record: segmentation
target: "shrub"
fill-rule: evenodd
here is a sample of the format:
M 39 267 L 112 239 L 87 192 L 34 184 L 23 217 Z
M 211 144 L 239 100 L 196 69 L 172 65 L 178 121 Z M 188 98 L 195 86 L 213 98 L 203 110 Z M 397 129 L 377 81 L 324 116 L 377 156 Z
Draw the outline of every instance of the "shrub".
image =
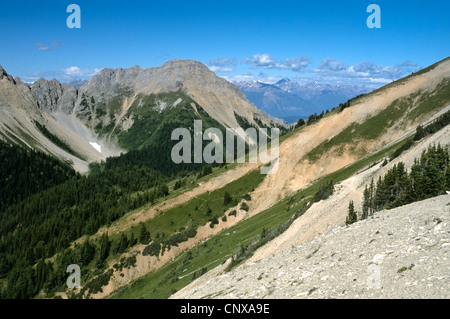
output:
M 334 189 L 333 182 L 331 181 L 329 182 L 324 184 L 320 186 L 319 190 L 314 194 L 312 201 L 315 202 L 326 199 L 333 194 Z
M 232 198 L 228 191 L 225 191 L 224 195 L 224 199 L 223 204 L 226 205 L 232 202 Z
M 231 211 L 228 215 L 229 216 L 236 216 L 237 214 L 236 210 Z
M 195 237 L 197 233 L 195 229 L 194 228 L 190 228 L 190 229 L 179 232 L 172 235 L 166 240 L 162 241 L 165 246 L 178 246 L 178 244 L 187 240 L 192 237 Z
M 210 224 L 210 228 L 214 228 L 214 225 L 219 223 L 218 218 L 217 214 L 216 216 L 215 214 L 214 217 L 213 216 L 210 220 L 209 218 Z
M 155 256 L 159 256 L 161 248 L 161 243 L 157 241 L 153 241 L 150 245 L 146 246 L 143 251 L 143 256 L 148 256 L 146 255 Z
M 193 280 L 201 276 L 207 272 L 207 267 L 203 267 L 200 271 L 194 271 L 192 278 Z
M 410 138 L 407 142 L 395 150 L 393 154 L 390 157 L 390 161 L 391 161 L 402 154 L 405 151 L 409 149 L 414 145 L 414 141 L 411 139 Z
M 240 209 L 248 212 L 249 208 L 250 207 L 246 204 L 248 203 L 243 202 L 240 207 Z

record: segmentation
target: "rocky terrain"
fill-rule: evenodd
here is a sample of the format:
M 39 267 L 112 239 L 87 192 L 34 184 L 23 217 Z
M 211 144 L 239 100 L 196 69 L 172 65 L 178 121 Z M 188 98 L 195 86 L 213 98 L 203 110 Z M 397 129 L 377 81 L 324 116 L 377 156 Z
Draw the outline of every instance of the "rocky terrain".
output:
M 201 105 L 210 116 L 216 119 L 222 124 L 228 127 L 237 127 L 234 112 L 252 122 L 255 117 L 268 125 L 271 121 L 282 122 L 257 109 L 234 84 L 218 77 L 203 64 L 192 60 L 176 60 L 168 62 L 159 67 L 142 69 L 139 65 L 126 69 L 120 68 L 116 69 L 104 68 L 89 81 L 85 83 L 78 88 L 74 85 L 62 84 L 55 80 L 48 81 L 42 78 L 31 85 L 32 92 L 41 107 L 51 111 L 57 110 L 69 114 L 75 114 L 85 122 L 89 124 L 94 116 L 98 106 L 92 106 L 87 113 L 83 112 L 85 108 L 84 100 L 88 102 L 92 100 L 96 103 L 106 103 L 110 109 L 116 98 L 121 105 L 118 110 L 113 110 L 115 118 L 120 118 L 123 114 L 133 103 L 139 94 L 148 95 L 181 90 Z
M 70 86 L 66 84 L 61 84 L 57 81 L 38 80 L 30 87 L 18 78 L 14 78 L 0 67 L 0 139 L 52 154 L 66 162 L 71 163 L 76 170 L 82 172 L 88 171 L 88 162 L 104 160 L 107 156 L 118 155 L 121 150 L 111 143 L 105 144 L 73 114 L 68 114 L 64 112 L 71 104 L 73 109 L 73 99 L 76 90 L 74 86 Z M 55 144 L 38 129 L 35 123 L 43 125 L 55 136 L 70 146 L 79 156 L 69 153 Z M 102 145 L 101 153 L 91 146 L 90 141 Z
M 415 76 L 358 99 L 351 107 L 325 117 L 318 122 L 295 131 L 279 145 L 279 170 L 274 174 L 266 175 L 263 181 L 249 194 L 252 199 L 249 209 L 244 218 L 250 218 L 273 206 L 281 199 L 292 195 L 315 182 L 319 178 L 353 163 L 362 157 L 356 150 L 360 148 L 374 152 L 410 134 L 414 134 L 416 127 L 447 111 L 446 104 L 439 108 L 440 111 L 424 110 L 419 117 L 408 118 L 409 113 L 422 104 L 418 103 L 408 104 L 409 112 L 401 112 L 398 119 L 394 121 L 374 139 L 357 138 L 358 142 L 353 149 L 345 144 L 342 149 L 337 145 L 327 150 L 315 161 L 306 160 L 306 155 L 322 144 L 332 140 L 353 123 L 364 123 L 380 113 L 395 109 L 395 101 L 406 99 L 414 92 L 436 91 L 436 86 L 448 77 L 449 61 L 443 61 L 429 72 Z M 381 169 L 381 161 L 376 165 L 336 185 L 336 195 L 314 204 L 304 215 L 295 220 L 288 230 L 256 251 L 251 261 L 264 260 L 281 251 L 305 243 L 326 232 L 334 226 L 344 224 L 349 200 L 354 200 L 356 209 L 360 211 L 362 192 L 366 184 L 372 178 L 376 178 L 399 160 L 406 162 L 417 156 L 430 143 L 448 144 L 450 131 L 445 129 L 421 141 L 413 148 Z M 111 281 L 109 286 L 103 292 L 109 292 L 127 285 L 145 275 L 151 268 L 149 263 L 138 255 L 137 260 L 137 268 L 121 277 Z M 219 231 L 231 226 L 231 222 L 221 223 L 212 229 L 208 226 L 194 239 L 179 246 L 177 251 L 171 250 L 170 257 L 174 258 L 185 249 L 191 249 L 202 240 L 214 235 Z M 154 209 L 144 209 L 138 213 L 130 215 L 129 220 L 148 222 L 154 215 Z M 220 181 L 223 186 L 232 180 L 226 175 Z M 236 177 L 247 170 L 241 169 L 232 175 Z M 382 119 L 377 118 L 378 125 L 383 125 Z M 120 230 L 124 230 L 129 226 L 126 222 Z M 169 263 L 168 255 L 164 254 L 164 260 Z M 217 270 L 210 270 L 211 274 L 215 274 Z M 180 198 L 179 204 L 186 202 Z
M 449 257 L 450 249 L 450 194 L 437 197 L 390 210 L 380 211 L 368 219 L 348 226 L 333 227 L 329 232 L 318 237 L 311 241 L 287 250 L 266 259 L 236 268 L 229 272 L 223 272 L 225 265 L 203 276 L 172 296 L 171 298 L 403 298 L 450 298 L 450 278 Z
M 363 193 L 366 186 L 369 185 L 372 179 L 375 181 L 384 176 L 388 171 L 401 162 L 405 164 L 405 166 L 409 171 L 415 159 L 420 157 L 423 151 L 432 145 L 448 145 L 450 142 L 450 127 L 448 127 L 420 141 L 413 147 L 403 153 L 399 156 L 383 166 L 382 161 L 368 168 L 364 169 L 345 180 L 335 186 L 333 195 L 327 199 L 313 204 L 307 212 L 295 220 L 290 228 L 266 245 L 257 250 L 249 261 L 256 261 L 265 258 L 279 252 L 304 243 L 313 239 L 319 235 L 328 232 L 334 225 L 344 225 L 346 217 L 348 214 L 348 205 L 349 201 L 354 201 L 356 211 L 361 212 L 363 203 Z M 437 113 L 441 114 L 450 110 L 450 105 Z
M 140 139 L 145 142 L 154 129 L 153 119 L 168 131 L 168 124 L 176 125 L 175 117 L 188 115 L 189 124 L 201 112 L 204 119 L 212 119 L 204 113 L 213 112 L 217 125 L 234 126 L 240 117 L 248 121 L 242 125 L 271 120 L 250 103 L 237 87 L 215 76 L 206 66 L 194 61 L 173 60 L 158 68 L 142 69 L 138 66 L 127 69 L 105 69 L 79 88 L 62 85 L 55 81 L 40 80 L 30 87 L 0 69 L 0 138 L 53 154 L 60 158 L 72 161 L 79 171 L 87 171 L 89 162 L 101 160 L 118 149 L 114 148 L 113 139 L 101 139 L 101 137 L 133 132 L 128 141 Z M 312 184 L 322 177 L 337 171 L 381 150 L 416 130 L 417 126 L 424 123 L 444 111 L 449 104 L 448 95 L 450 60 L 446 59 L 420 72 L 356 99 L 348 107 L 333 111 L 320 120 L 301 127 L 285 136 L 279 147 L 278 171 L 267 176 L 247 194 L 252 198 L 247 211 L 239 218 L 239 222 L 257 215 Z M 344 220 L 349 199 L 355 199 L 356 209 L 360 210 L 361 191 L 367 178 L 378 176 L 380 163 L 373 163 L 364 176 L 353 176 L 337 185 L 335 196 L 315 204 L 284 233 L 259 250 L 249 262 L 223 278 L 212 279 L 221 269 L 214 269 L 194 284 L 197 288 L 181 291 L 179 296 L 196 297 L 280 297 L 292 293 L 288 288 L 292 285 L 297 287 L 294 295 L 318 296 L 319 288 L 315 282 L 306 284 L 320 274 L 319 281 L 339 281 L 337 274 L 323 274 L 307 263 L 319 256 L 342 267 L 351 254 L 332 259 L 340 252 L 331 250 L 325 255 L 312 254 L 307 258 L 297 254 L 289 260 L 289 252 L 299 245 L 310 245 L 309 241 L 330 230 L 337 231 Z M 132 212 L 128 216 L 100 229 L 90 237 L 95 238 L 106 231 L 110 234 L 124 234 L 139 222 L 150 223 L 154 217 L 199 195 L 220 188 L 241 177 L 253 169 L 258 169 L 258 163 L 250 163 L 225 173 L 191 191 L 163 201 L 155 207 L 145 206 Z M 139 253 L 145 248 L 136 244 L 133 251 L 138 252 L 135 265 L 123 274 L 117 271 L 114 278 L 94 298 L 104 298 L 118 289 L 125 287 L 169 263 L 187 249 L 192 249 L 202 241 L 233 225 L 229 222 L 211 228 L 208 224 L 198 227 L 196 236 L 178 246 L 152 264 Z M 45 125 L 49 131 L 68 144 L 85 158 L 78 158 L 60 149 L 40 131 L 35 122 Z M 393 254 L 383 250 L 364 254 L 364 272 L 375 255 L 385 254 L 386 259 Z M 297 259 L 303 257 L 308 268 L 290 269 Z M 200 287 L 204 279 L 218 280 L 216 288 Z M 278 272 L 265 265 L 266 261 L 279 262 L 275 267 L 281 267 Z M 448 143 L 449 130 L 441 131 L 442 142 Z M 252 274 L 242 279 L 238 274 L 248 268 Z M 318 247 L 307 246 L 306 257 Z M 409 271 L 415 268 L 409 264 L 399 266 L 396 270 L 405 267 Z M 245 285 L 240 292 L 232 287 L 239 287 L 241 280 Z M 357 245 L 361 243 L 356 235 L 350 235 Z M 254 279 L 261 285 L 252 287 L 250 281 Z M 277 283 L 290 285 L 277 290 Z M 282 274 L 278 277 L 279 272 L 292 273 L 292 277 Z M 264 265 L 260 273 L 256 265 Z M 155 141 L 162 144 L 165 139 L 161 138 Z M 314 275 L 303 275 L 303 270 Z M 112 260 L 108 271 L 115 265 Z M 416 147 L 423 147 L 422 140 Z M 392 160 L 386 168 L 396 162 Z M 366 247 L 371 238 L 364 242 Z M 129 257 L 126 251 L 122 257 Z M 327 251 L 321 248 L 316 252 Z
M 105 160 L 109 156 L 114 156 L 134 148 L 129 145 L 121 145 L 119 135 L 133 129 L 133 125 L 139 126 L 133 134 L 143 131 L 142 143 L 156 130 L 154 127 L 142 129 L 142 121 L 149 121 L 158 117 L 161 122 L 166 117 L 173 119 L 173 115 L 162 114 L 164 110 L 184 106 L 186 111 L 193 117 L 200 117 L 199 108 L 210 118 L 225 127 L 237 128 L 244 123 L 255 126 L 273 127 L 273 124 L 288 127 L 282 120 L 274 118 L 255 107 L 235 85 L 217 76 L 201 63 L 193 60 L 172 60 L 159 67 L 143 69 L 138 66 L 125 69 L 113 69 L 105 68 L 79 87 L 54 80 L 40 79 L 29 85 L 10 75 L 0 66 L 0 138 L 54 155 L 67 162 L 72 163 L 74 168 L 81 172 L 87 172 L 89 162 Z M 50 133 L 72 147 L 79 157 L 68 153 L 55 145 L 36 128 L 36 122 L 46 127 Z M 149 119 L 143 119 L 143 112 L 152 112 Z M 171 101 L 177 93 L 181 98 Z M 91 145 L 99 145 L 98 150 Z

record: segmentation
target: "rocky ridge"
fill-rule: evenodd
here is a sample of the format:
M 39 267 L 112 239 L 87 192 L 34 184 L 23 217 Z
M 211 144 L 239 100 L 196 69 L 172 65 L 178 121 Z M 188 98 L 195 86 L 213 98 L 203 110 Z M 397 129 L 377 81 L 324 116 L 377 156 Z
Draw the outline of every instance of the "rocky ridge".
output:
M 15 79 L 0 66 L 0 136 L 4 139 L 52 154 L 66 161 L 74 163 L 74 167 L 81 172 L 87 172 L 89 162 L 103 160 L 107 157 L 117 155 L 130 148 L 119 144 L 117 136 L 129 130 L 141 115 L 136 115 L 140 110 L 142 100 L 160 94 L 156 99 L 156 103 L 176 106 L 181 100 L 169 102 L 164 100 L 165 96 L 181 91 L 183 99 L 196 101 L 185 109 L 193 114 L 198 114 L 197 106 L 201 106 L 211 118 L 226 127 L 236 128 L 242 125 L 242 118 L 254 126 L 274 127 L 273 124 L 288 127 L 283 121 L 272 117 L 256 108 L 236 86 L 217 76 L 201 63 L 193 60 L 172 60 L 159 67 L 142 69 L 139 65 L 125 69 L 103 69 L 80 87 L 55 80 L 40 79 L 29 86 L 18 78 Z M 35 127 L 36 122 L 46 126 L 51 133 L 70 145 L 81 157 L 77 158 L 58 148 Z M 101 146 L 101 152 L 92 147 L 92 142 Z M 149 109 L 154 106 L 147 103 Z
M 40 79 L 31 86 L 32 92 L 41 108 L 45 108 L 51 112 L 60 111 L 66 114 L 74 114 L 89 125 L 89 118 L 95 113 L 95 109 L 84 112 L 85 108 L 84 101 L 93 101 L 107 104 L 117 97 L 121 102 L 122 106 L 115 115 L 118 117 L 131 106 L 139 94 L 146 95 L 171 92 L 181 90 L 200 104 L 211 117 L 228 127 L 238 127 L 234 112 L 245 118 L 252 124 L 255 117 L 265 124 L 276 123 L 280 125 L 285 125 L 282 121 L 273 117 L 258 109 L 250 103 L 240 89 L 230 82 L 218 77 L 203 64 L 193 60 L 180 60 L 176 59 L 168 62 L 159 67 L 142 69 L 139 65 L 124 69 L 120 68 L 116 69 L 104 68 L 87 82 L 78 88 L 74 85 L 62 84 L 55 79 L 51 80 Z
M 76 100 L 78 96 L 78 91 L 76 87 L 65 83 L 61 83 L 54 79 L 49 81 L 42 78 L 34 82 L 31 86 L 31 91 L 36 99 L 38 104 L 40 108 L 44 108 L 51 112 L 60 111 L 67 114 L 70 114 L 74 107 Z

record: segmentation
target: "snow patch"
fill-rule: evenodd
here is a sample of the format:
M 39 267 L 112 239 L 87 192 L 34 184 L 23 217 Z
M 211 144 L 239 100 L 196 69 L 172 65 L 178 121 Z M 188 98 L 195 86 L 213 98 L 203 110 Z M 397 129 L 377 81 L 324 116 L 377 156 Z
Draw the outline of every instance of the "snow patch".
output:
M 88 143 L 92 146 L 100 153 L 102 152 L 101 150 L 101 146 L 98 144 L 94 142 L 90 142 Z
M 166 107 L 167 106 L 166 102 L 162 101 L 157 101 L 157 105 L 160 111 L 163 111 Z
M 182 103 L 182 99 L 180 98 L 179 98 L 173 103 L 173 107 L 176 107 L 181 101 Z

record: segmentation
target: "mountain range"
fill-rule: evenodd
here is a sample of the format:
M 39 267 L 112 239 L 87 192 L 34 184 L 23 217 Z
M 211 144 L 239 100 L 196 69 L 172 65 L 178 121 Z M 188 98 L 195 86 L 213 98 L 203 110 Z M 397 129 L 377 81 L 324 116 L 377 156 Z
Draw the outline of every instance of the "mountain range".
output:
M 306 118 L 310 115 L 316 113 L 318 114 L 328 109 L 329 110 L 350 99 L 362 94 L 368 93 L 372 90 L 364 86 L 340 85 L 320 84 L 316 81 L 312 81 L 303 85 L 288 79 L 283 79 L 273 84 L 269 84 L 258 81 L 249 82 L 247 81 L 234 82 L 244 93 L 251 102 L 264 111 L 276 117 L 284 119 L 289 123 L 294 123 L 300 118 Z
M 137 66 L 126 69 L 103 69 L 87 82 L 73 85 L 52 80 L 40 79 L 29 85 L 9 75 L 4 69 L 0 67 L 0 136 L 4 139 L 52 154 L 64 160 L 72 163 L 77 170 L 87 172 L 88 162 L 104 160 L 109 156 L 118 155 L 122 152 L 146 148 L 157 145 L 170 147 L 170 132 L 177 127 L 192 128 L 194 119 L 203 119 L 205 128 L 214 127 L 222 129 L 252 126 L 257 127 L 268 127 L 272 126 L 287 127 L 283 121 L 273 117 L 255 107 L 235 85 L 217 76 L 201 63 L 190 60 L 171 60 L 160 67 L 143 69 Z M 70 151 L 55 144 L 49 136 L 53 136 L 64 143 L 70 145 Z
M 257 108 L 237 86 L 217 76 L 201 63 L 190 60 L 172 60 L 156 68 L 104 69 L 79 87 L 52 80 L 41 79 L 30 85 L 0 69 L 0 298 L 163 298 L 185 296 L 251 298 L 259 288 L 259 296 L 320 296 L 332 283 L 345 284 L 332 297 L 340 298 L 346 291 L 371 295 L 366 283 L 367 265 L 389 261 L 389 277 L 396 281 L 394 287 L 407 297 L 413 297 L 414 280 L 421 283 L 433 277 L 433 286 L 418 284 L 421 294 L 448 298 L 448 277 L 435 278 L 428 246 L 441 262 L 448 252 L 446 231 L 450 183 L 450 57 L 426 68 L 366 94 L 362 94 L 312 120 L 293 127 Z M 184 166 L 175 164 L 170 159 L 172 129 L 180 127 L 193 129 L 193 120 L 203 119 L 203 128 L 278 127 L 282 130 L 278 149 L 278 171 L 263 176 L 260 162 L 230 163 L 219 165 Z M 440 195 L 445 196 L 438 201 L 425 202 L 404 218 L 392 218 L 398 213 L 386 214 L 378 212 Z M 81 284 L 77 288 L 68 284 L 68 266 L 79 266 Z M 318 238 L 337 229 L 346 236 Z M 378 218 L 384 222 L 371 227 L 360 227 Z M 346 275 L 346 281 L 338 280 L 336 267 Z M 438 211 L 421 216 L 422 208 Z M 280 87 L 292 85 L 288 80 L 279 82 Z M 304 243 L 311 243 L 300 249 L 290 249 Z M 385 297 L 399 296 L 386 291 Z M 398 225 L 409 218 L 411 224 Z M 354 268 L 361 275 L 353 277 Z M 438 269 L 446 270 L 443 261 Z M 406 273 L 409 282 L 401 281 Z

